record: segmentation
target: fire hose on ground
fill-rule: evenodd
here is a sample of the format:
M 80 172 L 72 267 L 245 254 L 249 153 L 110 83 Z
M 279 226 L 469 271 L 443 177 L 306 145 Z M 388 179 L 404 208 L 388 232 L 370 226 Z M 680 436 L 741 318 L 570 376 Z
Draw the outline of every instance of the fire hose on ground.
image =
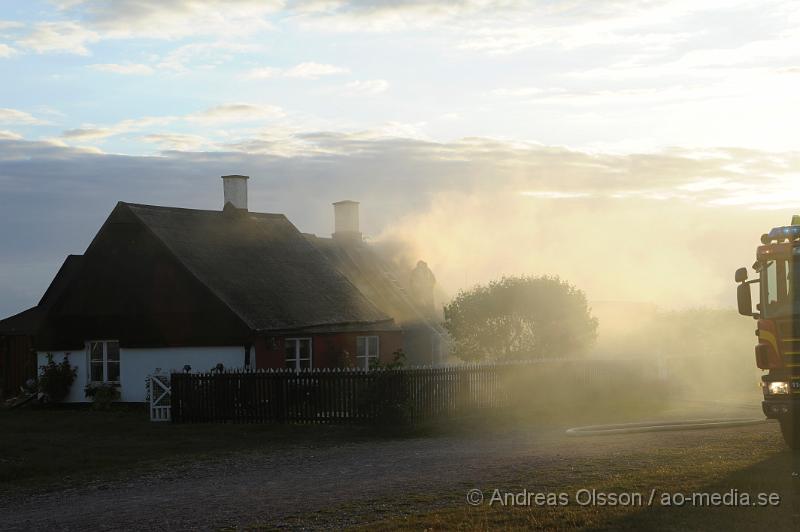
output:
M 570 436 L 594 436 L 624 434 L 667 431 L 679 431 L 705 429 L 736 427 L 750 425 L 763 424 L 771 421 L 765 418 L 713 418 L 709 419 L 677 420 L 658 422 L 642 422 L 586 426 L 570 428 L 565 433 Z
M 655 421 L 594 425 L 570 428 L 565 432 L 569 436 L 577 437 L 586 436 L 597 436 L 667 431 L 678 431 L 725 428 L 763 424 L 773 421 L 764 417 L 717 417 L 713 418 L 681 419 Z M 688 407 L 720 407 L 750 410 L 761 409 L 755 404 L 727 401 L 697 400 L 685 399 L 679 402 Z

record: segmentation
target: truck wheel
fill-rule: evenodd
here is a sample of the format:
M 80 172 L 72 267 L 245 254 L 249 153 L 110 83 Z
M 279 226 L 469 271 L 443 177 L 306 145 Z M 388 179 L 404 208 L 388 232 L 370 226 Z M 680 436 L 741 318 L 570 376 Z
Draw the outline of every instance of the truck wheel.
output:
M 787 446 L 794 450 L 800 450 L 800 423 L 796 423 L 792 418 L 781 418 L 780 423 L 781 431 L 784 439 Z

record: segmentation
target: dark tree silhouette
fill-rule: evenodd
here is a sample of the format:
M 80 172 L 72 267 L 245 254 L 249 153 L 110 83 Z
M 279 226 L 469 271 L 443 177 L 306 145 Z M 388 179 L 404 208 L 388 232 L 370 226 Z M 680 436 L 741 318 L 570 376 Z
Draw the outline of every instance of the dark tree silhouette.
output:
M 596 341 L 598 321 L 592 316 L 584 293 L 567 282 L 551 276 L 522 277 L 504 277 L 485 286 L 479 285 L 468 291 L 462 291 L 445 308 L 445 327 L 454 340 L 454 355 L 468 361 L 550 358 L 582 354 Z

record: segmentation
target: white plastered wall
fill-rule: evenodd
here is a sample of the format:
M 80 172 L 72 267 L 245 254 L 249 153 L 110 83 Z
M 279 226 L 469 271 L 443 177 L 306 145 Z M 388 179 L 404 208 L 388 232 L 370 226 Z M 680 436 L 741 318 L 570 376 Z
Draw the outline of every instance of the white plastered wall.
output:
M 193 371 L 203 372 L 208 371 L 220 363 L 227 369 L 238 369 L 244 367 L 245 351 L 243 346 L 224 346 L 218 347 L 131 348 L 120 348 L 120 400 L 124 402 L 145 402 L 147 376 L 159 369 L 164 373 L 183 371 L 184 365 L 190 365 Z M 60 363 L 67 353 L 70 364 L 77 369 L 76 378 L 65 401 L 70 402 L 87 402 L 84 390 L 89 379 L 87 354 L 85 350 L 71 351 L 52 351 L 54 362 Z M 48 352 L 38 352 L 38 366 L 46 364 Z

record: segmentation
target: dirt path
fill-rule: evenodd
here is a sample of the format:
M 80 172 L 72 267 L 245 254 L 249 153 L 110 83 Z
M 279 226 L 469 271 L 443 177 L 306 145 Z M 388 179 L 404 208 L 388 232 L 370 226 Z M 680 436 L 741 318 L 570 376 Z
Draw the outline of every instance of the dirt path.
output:
M 768 442 L 781 452 L 772 424 L 739 428 L 588 438 L 567 438 L 561 429 L 538 430 L 531 428 L 498 434 L 369 441 L 324 448 L 300 448 L 273 454 L 253 452 L 228 456 L 223 460 L 190 464 L 179 470 L 164 470 L 126 481 L 117 480 L 70 488 L 54 493 L 40 493 L 20 498 L 0 500 L 0 530 L 53 530 L 206 529 L 259 523 L 274 526 L 326 526 L 333 528 L 362 523 L 367 515 L 403 514 L 424 508 L 461 503 L 465 490 L 525 478 L 541 487 L 556 486 L 579 479 L 588 481 L 616 472 L 648 467 L 654 450 L 690 450 L 758 440 L 763 445 L 765 431 L 770 432 Z

